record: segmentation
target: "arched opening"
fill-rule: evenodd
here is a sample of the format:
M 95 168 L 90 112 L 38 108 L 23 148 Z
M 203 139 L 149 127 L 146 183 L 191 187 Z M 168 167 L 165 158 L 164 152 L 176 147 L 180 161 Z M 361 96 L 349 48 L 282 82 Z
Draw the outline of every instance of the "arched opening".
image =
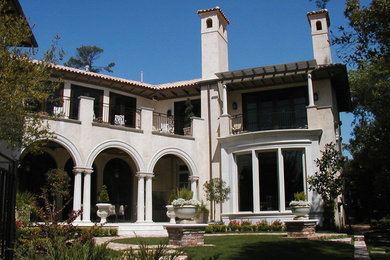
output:
M 213 24 L 213 22 L 211 18 L 209 18 L 206 20 L 206 24 L 207 28 L 212 28 Z
M 322 30 L 322 25 L 321 21 L 317 21 L 316 24 L 316 29 L 317 31 Z
M 190 175 L 188 167 L 184 161 L 180 158 L 174 155 L 165 155 L 157 161 L 153 171 L 155 176 L 153 180 L 153 190 L 152 194 L 153 204 L 153 222 L 164 222 L 168 221 L 166 214 L 166 206 L 168 202 L 171 192 L 177 188 L 186 187 L 190 188 L 189 175 Z
M 22 192 L 27 191 L 39 197 L 42 193 L 42 189 L 46 184 L 46 173 L 51 169 L 64 169 L 68 174 L 70 178 L 70 187 L 69 189 L 70 197 L 66 200 L 57 201 L 57 208 L 65 206 L 64 210 L 62 212 L 62 220 L 67 219 L 73 208 L 73 196 L 74 176 L 73 171 L 74 163 L 72 158 L 68 151 L 63 146 L 58 143 L 50 140 L 48 143 L 41 147 L 41 151 L 35 152 L 31 151 L 27 148 L 21 156 L 20 163 L 18 170 L 17 187 L 17 192 Z M 40 202 L 42 207 L 44 202 Z
M 108 218 L 108 221 L 113 222 L 134 222 L 136 219 L 136 197 L 137 191 L 136 186 L 135 173 L 137 168 L 132 158 L 125 152 L 116 148 L 108 148 L 99 154 L 96 158 L 94 162 L 96 166 L 92 175 L 91 182 L 91 205 L 93 209 L 98 201 L 98 196 L 101 189 L 102 185 L 106 185 L 110 200 L 110 202 L 115 208 L 115 213 Z M 95 209 L 91 214 L 91 219 L 96 219 Z

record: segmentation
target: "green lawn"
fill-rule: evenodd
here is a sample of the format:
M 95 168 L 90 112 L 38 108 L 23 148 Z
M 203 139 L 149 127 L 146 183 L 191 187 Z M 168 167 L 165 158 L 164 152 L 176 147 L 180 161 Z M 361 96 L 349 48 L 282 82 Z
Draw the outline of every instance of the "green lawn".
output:
M 198 259 L 285 259 L 315 260 L 330 259 L 334 260 L 349 259 L 353 259 L 353 245 L 327 241 L 319 241 L 296 239 L 288 239 L 282 236 L 262 236 L 231 236 L 205 237 L 205 244 L 212 244 L 216 246 L 211 246 L 188 248 L 183 249 L 189 255 L 191 260 Z M 149 244 L 158 244 L 163 238 L 149 238 L 141 240 Z M 137 239 L 120 239 L 120 243 L 137 244 Z

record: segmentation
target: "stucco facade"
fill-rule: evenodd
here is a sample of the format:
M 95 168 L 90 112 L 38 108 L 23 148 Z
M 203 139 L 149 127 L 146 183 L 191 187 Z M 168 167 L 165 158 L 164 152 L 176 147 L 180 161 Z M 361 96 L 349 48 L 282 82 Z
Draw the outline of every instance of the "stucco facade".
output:
M 61 74 L 64 83 L 60 94 L 61 102 L 49 107 L 48 114 L 57 114 L 56 118 L 47 119 L 55 136 L 44 149 L 58 168 L 70 169 L 73 174 L 73 209 L 84 211 L 76 222 L 88 224 L 94 221 L 96 197 L 103 184 L 109 184 L 111 198 L 118 207 L 124 206 L 125 211 L 111 221 L 143 223 L 166 222 L 165 209 L 171 190 L 188 184 L 194 192 L 195 197 L 206 202 L 203 184 L 211 178 L 222 178 L 231 189 L 230 198 L 221 206 L 217 205 L 215 219 L 227 222 L 231 220 L 270 221 L 292 219 L 292 214 L 287 205 L 292 191 L 305 191 L 313 204 L 312 217 L 321 217 L 321 199 L 307 188 L 307 178 L 316 172 L 315 160 L 326 143 L 334 142 L 340 146 L 339 112 L 349 110 L 349 91 L 345 65 L 331 63 L 330 48 L 328 38 L 328 12 L 324 10 L 307 14 L 312 28 L 320 20 L 322 39 L 317 38 L 319 33 L 313 28 L 314 59 L 283 64 L 232 71 L 228 70 L 228 56 L 227 27 L 230 23 L 219 7 L 198 11 L 201 22 L 202 56 L 202 78 L 198 79 L 159 85 L 153 85 L 60 66 L 54 66 L 53 80 Z M 33 161 L 27 149 L 18 154 L 20 161 L 20 188 L 25 187 L 21 183 L 31 178 Z M 187 98 L 192 99 L 196 112 L 191 123 L 190 135 L 183 135 L 182 126 L 183 105 Z M 292 173 L 286 170 L 293 156 L 298 165 L 292 170 L 299 180 L 293 188 L 289 177 Z M 264 194 L 264 172 L 269 171 L 268 179 L 274 186 Z

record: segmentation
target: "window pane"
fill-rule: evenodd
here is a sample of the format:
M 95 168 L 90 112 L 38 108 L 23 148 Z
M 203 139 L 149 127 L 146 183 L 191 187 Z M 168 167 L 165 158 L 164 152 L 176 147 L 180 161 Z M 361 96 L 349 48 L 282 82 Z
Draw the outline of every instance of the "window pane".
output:
M 304 191 L 304 187 L 303 182 L 304 184 L 303 161 L 303 150 L 284 150 L 283 153 L 284 172 L 285 190 L 285 197 L 286 209 L 289 208 L 290 201 L 294 199 L 294 193 Z
M 252 171 L 252 158 L 251 154 L 247 154 L 243 155 L 238 155 L 236 156 L 238 172 L 238 178 L 239 198 L 239 211 L 253 211 L 253 194 Z
M 279 200 L 278 193 L 279 195 L 278 188 L 278 176 L 277 155 L 277 151 L 273 152 L 261 152 L 258 154 L 259 158 L 259 171 L 260 193 L 260 208 L 262 211 L 279 210 L 278 204 Z

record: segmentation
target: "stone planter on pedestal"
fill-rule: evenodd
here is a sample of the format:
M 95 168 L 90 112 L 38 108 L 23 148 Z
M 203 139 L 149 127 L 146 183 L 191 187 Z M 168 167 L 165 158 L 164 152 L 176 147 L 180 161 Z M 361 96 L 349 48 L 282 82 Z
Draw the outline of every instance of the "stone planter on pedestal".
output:
M 179 222 L 184 223 L 194 223 L 194 220 L 193 220 L 197 212 L 197 206 L 191 205 L 184 205 L 182 206 L 174 206 L 174 213 L 179 219 L 183 219 Z
M 112 205 L 109 203 L 97 203 L 96 205 L 98 209 L 97 212 L 97 216 L 101 218 L 100 223 L 103 224 L 107 222 L 107 218 L 111 215 L 111 211 Z
M 309 218 L 310 208 L 312 206 L 308 205 L 304 205 L 302 206 L 291 206 L 292 213 L 295 215 L 294 220 L 300 220 L 307 219 Z

